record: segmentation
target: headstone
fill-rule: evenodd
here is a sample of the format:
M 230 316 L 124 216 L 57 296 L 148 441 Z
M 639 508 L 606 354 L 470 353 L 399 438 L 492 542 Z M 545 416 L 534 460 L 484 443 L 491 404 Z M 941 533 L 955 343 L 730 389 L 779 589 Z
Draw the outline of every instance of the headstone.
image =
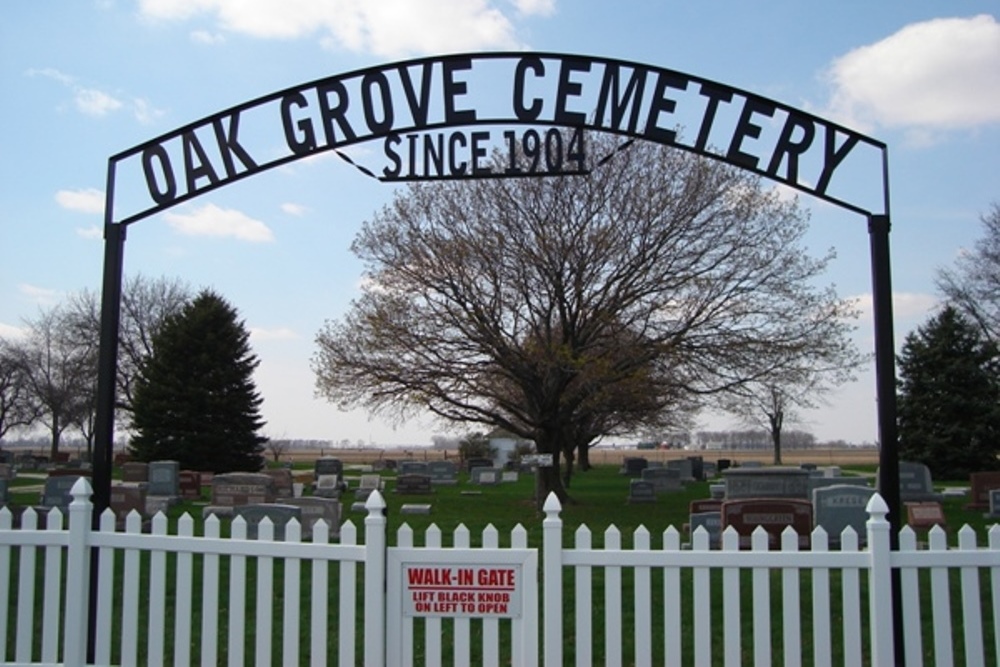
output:
M 990 491 L 996 489 L 1000 489 L 1000 471 L 988 471 L 984 472 L 976 472 L 970 474 L 971 493 L 971 501 L 966 507 L 966 509 L 973 510 L 987 510 L 990 506 Z
M 621 471 L 624 476 L 640 478 L 641 477 L 642 471 L 648 467 L 648 463 L 647 459 L 640 457 L 627 457 L 623 459 L 623 465 Z
M 331 538 L 339 539 L 340 525 L 341 505 L 338 500 L 316 497 L 298 497 L 284 500 L 282 504 L 298 507 L 301 511 L 301 522 L 303 539 L 311 539 L 316 522 L 322 520 L 328 525 Z
M 630 504 L 639 503 L 652 503 L 656 501 L 656 495 L 655 488 L 652 482 L 646 481 L 639 479 L 630 479 L 628 501 Z
M 706 511 L 704 512 L 692 513 L 689 517 L 689 530 L 692 540 L 696 530 L 701 526 L 708 532 L 710 548 L 718 548 L 721 542 L 721 535 L 722 531 L 721 522 L 721 511 Z
M 809 480 L 810 494 L 814 490 L 831 486 L 848 485 L 856 486 L 864 488 L 870 488 L 869 481 L 867 478 L 854 476 L 848 477 L 834 477 L 810 476 Z
M 8 489 L 9 481 L 7 478 L 0 478 L 0 506 L 6 505 L 9 501 L 9 493 Z
M 725 498 L 726 486 L 723 482 L 723 484 L 710 484 L 709 489 L 711 498 L 721 500 Z
M 175 461 L 155 461 L 149 463 L 149 486 L 146 493 L 150 496 L 157 496 L 176 497 L 180 495 L 179 482 L 179 463 Z
M 691 456 L 687 458 L 691 464 L 691 474 L 694 480 L 699 481 L 704 481 L 705 477 L 705 467 L 703 457 L 699 456 Z
M 178 483 L 181 496 L 186 499 L 193 500 L 197 500 L 201 499 L 201 476 L 199 472 L 188 470 L 180 470 L 178 477 Z
M 694 514 L 708 512 L 720 512 L 721 510 L 722 500 L 714 499 L 698 499 L 690 502 L 689 505 L 689 514 Z
M 472 483 L 480 485 L 494 485 L 499 483 L 501 479 L 502 470 L 494 468 L 488 468 L 478 467 L 473 469 L 472 474 Z
M 45 482 L 41 499 L 41 504 L 46 508 L 58 508 L 65 513 L 68 509 L 72 499 L 70 492 L 73 486 L 82 475 L 78 473 L 76 474 L 50 474 L 47 478 Z
M 287 468 L 277 468 L 275 469 L 267 469 L 262 471 L 274 480 L 274 488 L 276 497 L 282 499 L 294 497 L 293 480 L 292 471 Z
M 430 477 L 426 475 L 414 474 L 399 474 L 396 479 L 395 493 L 403 495 L 420 494 L 428 494 L 433 493 Z
M 504 470 L 502 474 L 501 481 L 503 483 L 514 483 L 518 482 L 519 478 L 519 472 L 516 470 L 512 471 L 508 471 Z
M 466 461 L 466 467 L 471 476 L 474 469 L 479 468 L 492 468 L 494 464 L 493 460 L 490 458 L 471 458 Z
M 875 490 L 871 487 L 846 484 L 840 484 L 817 488 L 813 490 L 814 525 L 821 527 L 827 532 L 831 546 L 839 544 L 842 532 L 848 527 L 853 528 L 859 539 L 859 544 L 865 544 L 867 536 L 866 524 L 869 518 L 866 508 Z
M 826 466 L 821 469 L 823 477 L 832 478 L 837 478 L 841 477 L 841 470 L 839 466 Z
M 226 473 L 213 476 L 212 484 L 212 494 L 211 505 L 204 509 L 204 515 L 217 514 L 223 516 L 232 516 L 234 507 L 246 505 L 273 503 L 276 498 L 273 479 L 267 475 L 259 473 Z
M 284 504 L 254 504 L 235 507 L 233 513 L 233 518 L 241 517 L 247 522 L 247 539 L 257 539 L 259 532 L 259 524 L 265 518 L 270 519 L 274 527 L 273 533 L 275 541 L 284 541 L 286 532 L 286 524 L 293 518 L 301 523 L 302 513 L 300 507 Z
M 314 464 L 314 473 L 317 478 L 321 475 L 334 475 L 339 478 L 343 476 L 343 464 L 340 459 L 329 457 L 323 457 L 316 460 Z
M 428 474 L 427 470 L 428 466 L 427 462 L 412 460 L 404 460 L 399 463 L 397 470 L 400 475 L 416 474 L 423 475 Z
M 716 463 L 707 461 L 703 461 L 703 478 L 706 480 L 715 478 L 719 474 Z
M 680 481 L 684 483 L 694 481 L 693 466 L 691 459 L 678 459 L 667 461 L 667 467 L 668 469 L 677 471 Z
M 109 506 L 114 513 L 118 522 L 123 522 L 132 511 L 136 511 L 142 516 L 147 516 L 147 492 L 145 483 L 123 483 L 112 484 Z
M 1000 489 L 992 489 L 989 493 L 989 511 L 988 518 L 1000 518 Z
M 326 498 L 339 499 L 342 490 L 342 487 L 339 476 L 330 474 L 326 474 L 317 476 L 314 486 L 313 495 L 319 497 Z
M 727 470 L 723 473 L 726 489 L 725 500 L 732 500 L 758 498 L 795 498 L 806 499 L 810 498 L 809 473 L 798 468 L 786 467 L 774 467 L 748 468 L 741 467 Z
M 812 503 L 807 500 L 792 498 L 748 498 L 744 499 L 725 501 L 722 506 L 722 530 L 732 525 L 739 535 L 740 548 L 748 548 L 751 544 L 751 534 L 760 525 L 768 534 L 769 549 L 780 549 L 781 533 L 790 525 L 798 535 L 799 548 L 808 549 L 813 522 Z
M 718 459 L 716 465 L 717 470 L 718 474 L 722 474 L 726 470 L 732 467 L 732 461 L 729 459 Z
M 923 529 L 929 529 L 939 524 L 942 528 L 946 528 L 946 520 L 941 503 L 933 501 L 923 501 L 921 502 L 909 502 L 905 503 L 907 514 L 907 524 L 912 528 L 916 530 Z
M 360 501 L 368 500 L 367 499 L 373 491 L 377 490 L 381 491 L 382 487 L 382 479 L 380 475 L 374 474 L 367 474 L 360 477 L 359 485 L 355 492 L 355 500 Z
M 426 515 L 430 514 L 432 505 L 428 504 L 402 504 L 400 511 L 401 514 L 420 515 Z
M 934 491 L 931 474 L 926 465 L 914 462 L 900 461 L 898 465 L 900 486 L 900 502 L 941 502 L 941 496 Z
M 641 472 L 641 479 L 649 482 L 653 484 L 654 490 L 656 494 L 678 491 L 682 488 L 681 484 L 680 471 L 668 468 L 647 468 Z
M 14 478 L 14 470 L 12 464 L 4 462 L 0 464 L 0 479 L 9 480 Z
M 458 467 L 455 461 L 433 461 L 426 464 L 426 474 L 431 477 L 432 484 L 439 485 L 453 485 L 457 484 L 458 478 Z

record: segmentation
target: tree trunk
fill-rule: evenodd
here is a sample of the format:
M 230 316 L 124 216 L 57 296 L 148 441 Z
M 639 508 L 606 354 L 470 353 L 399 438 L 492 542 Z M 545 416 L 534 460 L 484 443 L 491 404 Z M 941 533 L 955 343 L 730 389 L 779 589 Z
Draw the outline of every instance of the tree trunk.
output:
M 573 471 L 574 461 L 573 448 L 566 448 L 563 453 L 566 463 L 562 476 L 564 488 L 568 490 L 570 488 Z
M 781 433 L 783 418 L 783 413 L 779 412 L 769 417 L 771 428 L 771 435 L 774 451 L 774 465 L 781 465 Z
M 579 470 L 584 473 L 592 468 L 589 462 L 589 444 L 581 444 L 578 449 L 578 453 L 577 457 Z
M 59 426 L 59 418 L 57 414 L 53 414 L 51 425 L 51 434 L 50 461 L 54 462 L 59 449 L 60 435 L 62 430 Z

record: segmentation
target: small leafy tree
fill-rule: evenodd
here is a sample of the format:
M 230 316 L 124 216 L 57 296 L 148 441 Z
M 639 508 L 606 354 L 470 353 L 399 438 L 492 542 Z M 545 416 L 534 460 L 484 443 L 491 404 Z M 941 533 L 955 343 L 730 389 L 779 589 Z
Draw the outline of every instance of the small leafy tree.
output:
M 899 371 L 898 419 L 900 457 L 924 463 L 938 479 L 966 479 L 971 472 L 1000 468 L 1000 377 L 1000 353 L 994 343 L 985 340 L 979 327 L 961 315 L 955 307 L 949 305 L 906 338 L 898 359 Z
M 132 456 L 143 461 L 166 459 L 179 461 L 181 467 L 218 472 L 261 470 L 264 463 L 264 449 L 267 439 L 257 433 L 264 423 L 259 413 L 262 400 L 251 377 L 259 362 L 249 346 L 249 333 L 237 317 L 237 311 L 221 297 L 210 291 L 203 291 L 176 316 L 168 318 L 154 339 L 152 353 L 141 366 L 133 402 L 133 416 L 136 433 L 130 445 Z
M 488 437 L 484 434 L 480 432 L 474 432 L 467 435 L 460 440 L 458 449 L 460 460 L 463 463 L 471 459 L 478 458 L 492 458 L 496 451 L 490 445 Z

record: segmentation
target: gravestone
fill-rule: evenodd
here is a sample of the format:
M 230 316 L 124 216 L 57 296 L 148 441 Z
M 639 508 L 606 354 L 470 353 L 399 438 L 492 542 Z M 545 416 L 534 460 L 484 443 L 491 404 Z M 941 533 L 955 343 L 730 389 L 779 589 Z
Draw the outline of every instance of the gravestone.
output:
M 274 480 L 274 487 L 276 498 L 284 499 L 293 497 L 294 493 L 292 470 L 285 468 L 278 468 L 276 469 L 267 469 L 262 471 Z
M 428 465 L 426 462 L 413 460 L 404 460 L 399 463 L 397 470 L 400 475 L 416 474 L 420 475 L 424 475 L 428 474 Z
M 710 484 L 709 489 L 711 498 L 721 500 L 725 498 L 726 486 L 723 482 L 722 484 Z
M 834 477 L 813 476 L 809 477 L 810 494 L 817 489 L 833 486 L 848 485 L 857 486 L 863 488 L 871 488 L 867 478 L 854 476 L 846 477 Z
M 433 461 L 426 464 L 426 474 L 431 477 L 432 484 L 437 485 L 453 485 L 457 484 L 458 478 L 458 465 L 453 461 Z
M 355 501 L 365 501 L 373 491 L 377 490 L 382 491 L 382 479 L 380 475 L 374 474 L 367 474 L 360 477 L 359 485 L 355 492 Z
M 181 495 L 184 499 L 197 500 L 201 499 L 201 476 L 199 472 L 188 470 L 180 470 L 178 478 L 178 483 Z
M 866 508 L 875 490 L 866 486 L 842 484 L 817 488 L 813 490 L 814 525 L 821 527 L 827 532 L 830 545 L 839 545 L 843 530 L 850 526 L 858 534 L 859 544 L 865 544 L 867 537 L 866 523 L 869 517 Z
M 1000 489 L 992 489 L 989 493 L 989 513 L 987 518 L 1000 518 Z
M 809 472 L 798 468 L 774 466 L 776 467 L 745 468 L 743 467 L 726 470 L 723 474 L 726 488 L 725 496 L 726 500 L 734 500 L 756 498 L 790 498 L 809 499 L 811 490 L 809 483 Z
M 222 516 L 232 516 L 235 508 L 240 506 L 273 503 L 276 499 L 273 480 L 270 476 L 259 473 L 226 473 L 213 476 L 212 482 L 211 504 L 203 509 L 203 515 L 216 514 Z
M 509 471 L 504 470 L 502 474 L 501 481 L 503 483 L 515 483 L 519 481 L 519 473 L 517 470 Z
M 946 529 L 946 520 L 941 503 L 933 501 L 922 501 L 920 502 L 909 502 L 905 503 L 907 514 L 907 524 L 912 528 L 916 530 L 933 528 L 936 524 Z
M 341 503 L 337 500 L 315 497 L 298 497 L 284 500 L 283 504 L 298 507 L 301 511 L 301 522 L 303 539 L 311 539 L 315 525 L 320 520 L 324 521 L 328 527 L 331 538 L 339 540 L 340 528 Z
M 112 484 L 109 506 L 115 515 L 117 521 L 120 525 L 132 511 L 138 512 L 140 516 L 147 516 L 146 512 L 147 498 L 146 484 L 138 482 L 132 483 L 121 482 Z
M 261 504 L 243 505 L 233 508 L 233 518 L 241 517 L 247 522 L 247 539 L 257 539 L 259 534 L 259 523 L 266 518 L 270 519 L 273 525 L 274 541 L 284 541 L 286 532 L 286 525 L 293 518 L 301 523 L 302 515 L 301 508 L 292 505 L 271 503 L 272 504 Z
M 149 463 L 149 474 L 147 496 L 179 497 L 180 493 L 179 484 L 179 463 L 175 461 L 155 461 Z
M 966 509 L 973 510 L 986 510 L 990 508 L 990 491 L 996 489 L 1000 489 L 1000 471 L 988 471 L 984 472 L 976 472 L 970 474 L 971 493 L 971 501 L 966 507 Z
M 14 470 L 12 464 L 5 462 L 0 463 L 0 479 L 7 480 L 14 479 Z
M 9 501 L 9 493 L 8 489 L 9 481 L 7 478 L 0 478 L 0 506 L 6 505 Z
M 339 476 L 330 474 L 318 475 L 314 484 L 313 495 L 318 497 L 335 499 L 339 499 L 343 488 Z
M 472 472 L 472 483 L 480 485 L 494 485 L 499 483 L 501 479 L 502 470 L 494 468 L 475 467 Z
M 642 471 L 648 467 L 648 463 L 647 459 L 640 457 L 627 457 L 623 459 L 623 463 L 621 473 L 626 476 L 631 477 L 641 478 Z
M 667 468 L 650 468 L 648 467 L 641 472 L 641 480 L 649 482 L 653 484 L 654 490 L 656 494 L 678 491 L 682 489 L 680 474 L 678 470 Z
M 490 458 L 485 458 L 482 457 L 478 458 L 471 458 L 466 461 L 466 468 L 471 476 L 475 468 L 492 468 L 494 464 L 493 460 Z
M 654 503 L 656 500 L 656 494 L 654 486 L 652 482 L 646 481 L 639 479 L 631 479 L 629 487 L 628 503 L 632 504 L 637 503 Z
M 687 460 L 689 460 L 691 464 L 691 474 L 695 481 L 704 481 L 705 477 L 705 466 L 703 457 L 699 456 L 689 456 Z
M 692 500 L 689 504 L 689 514 L 694 514 L 708 512 L 720 512 L 721 510 L 722 500 L 711 498 L 713 499 L 700 499 Z
M 419 515 L 430 515 L 432 506 L 429 504 L 402 504 L 400 510 L 400 514 Z
M 323 475 L 333 475 L 339 478 L 343 476 L 343 464 L 340 459 L 329 457 L 321 457 L 314 462 L 314 473 L 316 477 Z
M 717 467 L 716 463 L 707 461 L 703 461 L 703 478 L 706 480 L 712 479 L 718 476 L 719 473 Z
M 65 514 L 72 500 L 71 491 L 72 487 L 80 477 L 87 476 L 76 470 L 76 474 L 50 474 L 45 481 L 41 501 L 42 506 L 46 508 L 58 508 Z
M 752 532 L 759 526 L 767 532 L 769 548 L 773 550 L 781 547 L 781 533 L 790 526 L 797 532 L 800 549 L 808 549 L 813 522 L 813 513 L 811 501 L 795 498 L 749 498 L 725 501 L 722 506 L 722 530 L 732 525 L 739 535 L 740 548 L 750 548 Z
M 694 481 L 693 466 L 691 459 L 679 459 L 677 460 L 672 460 L 667 462 L 667 469 L 677 471 L 679 478 L 682 483 L 686 483 Z
M 717 549 L 721 543 L 722 524 L 720 511 L 704 511 L 690 514 L 688 524 L 691 537 L 693 541 L 695 531 L 700 527 L 704 528 L 709 534 L 709 542 L 710 548 Z
M 396 479 L 396 484 L 395 493 L 403 495 L 410 495 L 429 494 L 433 493 L 431 479 L 428 475 L 414 474 L 399 474 Z
M 914 462 L 900 461 L 898 465 L 899 469 L 900 493 L 900 502 L 941 502 L 941 496 L 934 491 L 931 474 L 926 465 Z
M 732 467 L 732 462 L 730 459 L 726 459 L 722 458 L 717 460 L 716 467 L 718 474 L 722 474 L 726 470 Z

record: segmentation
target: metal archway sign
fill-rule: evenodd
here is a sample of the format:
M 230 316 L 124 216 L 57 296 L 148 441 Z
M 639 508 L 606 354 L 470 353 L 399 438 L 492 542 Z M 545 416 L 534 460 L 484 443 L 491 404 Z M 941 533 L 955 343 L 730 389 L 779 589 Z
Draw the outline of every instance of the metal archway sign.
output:
M 616 59 L 537 52 L 500 52 L 441 56 L 409 60 L 339 74 L 278 91 L 198 120 L 111 157 L 107 175 L 103 288 L 94 471 L 95 513 L 108 507 L 110 496 L 115 386 L 125 230 L 132 223 L 220 187 L 296 160 L 333 150 L 369 177 L 385 181 L 546 176 L 586 173 L 588 162 L 583 130 L 614 133 L 632 140 L 651 141 L 730 163 L 868 218 L 874 309 L 880 466 L 879 483 L 896 529 L 900 517 L 889 245 L 888 155 L 885 144 L 807 112 L 743 90 L 674 70 Z M 361 143 L 376 143 L 379 166 L 361 165 L 344 150 Z M 488 161 L 493 148 L 510 156 L 503 170 L 495 171 Z

